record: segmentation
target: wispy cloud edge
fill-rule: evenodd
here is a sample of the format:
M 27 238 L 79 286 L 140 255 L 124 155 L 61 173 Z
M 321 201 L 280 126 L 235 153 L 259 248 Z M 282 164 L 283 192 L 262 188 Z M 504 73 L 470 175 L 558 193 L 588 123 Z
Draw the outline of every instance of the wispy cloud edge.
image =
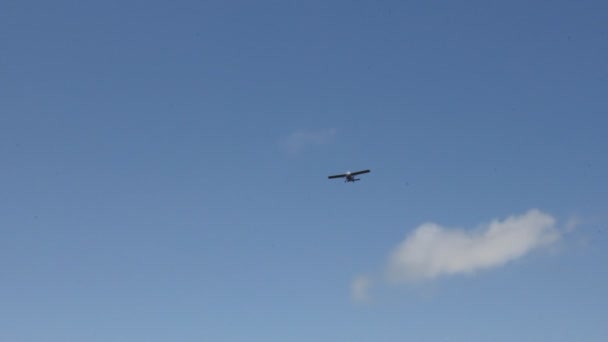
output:
M 359 275 L 352 280 L 351 287 L 351 296 L 352 300 L 356 302 L 361 303 L 370 302 L 371 298 L 369 294 L 369 290 L 372 285 L 371 279 L 367 276 L 363 275 Z
M 333 127 L 328 129 L 314 130 L 297 130 L 281 140 L 280 145 L 287 153 L 294 154 L 299 152 L 310 146 L 318 146 L 328 144 L 335 138 L 336 131 Z

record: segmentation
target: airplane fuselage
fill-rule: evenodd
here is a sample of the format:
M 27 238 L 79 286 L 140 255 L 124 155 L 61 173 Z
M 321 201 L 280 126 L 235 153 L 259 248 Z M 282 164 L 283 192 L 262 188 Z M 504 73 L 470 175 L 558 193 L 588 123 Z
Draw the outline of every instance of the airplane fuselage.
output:
M 361 179 L 356 178 L 352 175 L 351 174 L 347 174 L 345 178 L 345 182 L 355 182 L 359 180 Z

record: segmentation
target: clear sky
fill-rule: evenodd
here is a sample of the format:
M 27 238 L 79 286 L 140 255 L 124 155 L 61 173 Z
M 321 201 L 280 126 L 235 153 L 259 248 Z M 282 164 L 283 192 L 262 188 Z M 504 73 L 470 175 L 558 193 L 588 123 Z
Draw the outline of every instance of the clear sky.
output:
M 4 1 L 0 10 L 0 340 L 21 342 L 118 341 L 608 341 L 608 33 L 606 1 L 159 1 Z M 331 174 L 368 168 L 373 170 L 354 185 L 326 178 Z

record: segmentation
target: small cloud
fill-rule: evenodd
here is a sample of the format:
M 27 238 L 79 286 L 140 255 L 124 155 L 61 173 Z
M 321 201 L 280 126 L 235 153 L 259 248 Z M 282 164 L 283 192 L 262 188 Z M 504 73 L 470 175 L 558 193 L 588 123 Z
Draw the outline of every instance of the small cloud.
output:
M 560 238 L 560 232 L 555 226 L 556 220 L 551 216 L 538 210 L 531 210 L 525 214 L 509 217 L 504 220 L 495 220 L 474 230 L 449 229 L 434 223 L 426 223 L 420 226 L 403 241 L 392 254 L 389 260 L 388 273 L 390 279 L 397 282 L 430 279 L 446 275 L 465 274 L 501 266 L 508 262 L 522 257 L 533 250 L 552 244 Z
M 580 226 L 584 223 L 583 222 L 579 217 L 572 217 L 566 222 L 564 227 L 566 232 L 569 233 L 574 231 Z
M 335 129 L 322 129 L 324 130 L 308 131 L 300 130 L 293 133 L 280 141 L 281 147 L 290 154 L 295 154 L 308 147 L 328 144 L 332 141 L 336 133 Z
M 358 276 L 352 281 L 351 286 L 351 298 L 356 302 L 369 302 L 371 299 L 368 292 L 372 284 L 370 278 L 366 276 Z

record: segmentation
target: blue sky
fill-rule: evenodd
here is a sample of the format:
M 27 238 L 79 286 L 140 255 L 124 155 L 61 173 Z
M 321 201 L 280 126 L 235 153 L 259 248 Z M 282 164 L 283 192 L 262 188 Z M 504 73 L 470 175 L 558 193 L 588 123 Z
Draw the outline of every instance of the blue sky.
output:
M 508 2 L 297 1 L 126 1 L 78 2 L 6 1 L 0 4 L 0 185 L 0 297 L 0 339 L 8 341 L 558 341 L 605 341 L 608 337 L 608 181 L 607 135 L 608 39 L 605 1 Z M 329 174 L 370 167 L 372 172 L 354 185 L 326 179 Z

